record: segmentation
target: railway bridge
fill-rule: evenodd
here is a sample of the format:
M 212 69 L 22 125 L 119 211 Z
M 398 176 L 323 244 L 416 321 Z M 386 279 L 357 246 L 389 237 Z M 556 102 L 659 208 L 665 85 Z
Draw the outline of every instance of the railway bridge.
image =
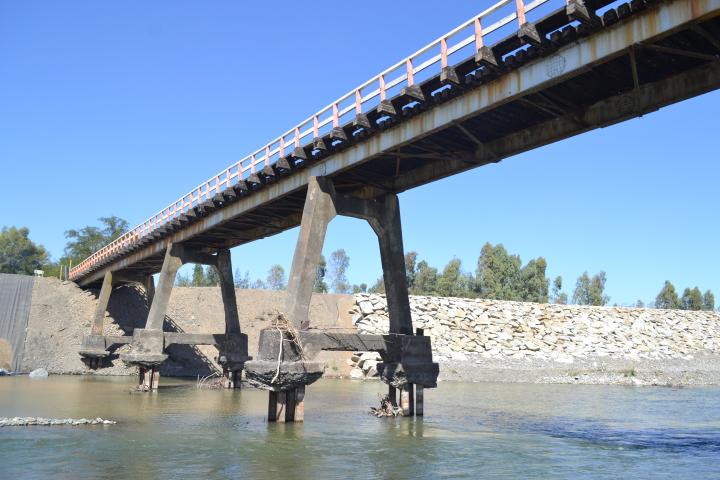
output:
M 238 387 L 241 371 L 249 382 L 269 391 L 268 420 L 302 421 L 305 387 L 321 376 L 325 365 L 315 359 L 320 350 L 378 350 L 384 361 L 377 367 L 393 401 L 398 402 L 406 415 L 423 415 L 423 389 L 435 387 L 439 368 L 432 360 L 430 339 L 413 330 L 407 291 L 398 193 L 568 137 L 652 112 L 662 107 L 720 87 L 720 0 L 632 0 L 628 3 L 591 0 L 502 0 L 365 82 L 178 199 L 72 269 L 69 277 L 83 287 L 102 287 L 90 333 L 84 338 L 80 353 L 91 367 L 100 368 L 116 344 L 130 344 L 130 350 L 120 358 L 139 367 L 141 386 L 157 389 L 159 365 L 168 357 L 164 350 L 171 344 L 215 344 L 227 387 Z M 378 237 L 391 326 L 386 336 L 314 330 L 308 320 L 309 301 L 328 223 L 338 214 L 367 220 Z M 300 225 L 289 281 L 287 303 L 274 328 L 262 332 L 257 357 L 251 360 L 238 317 L 229 249 Z M 225 310 L 226 331 L 201 335 L 162 332 L 163 321 L 178 269 L 186 262 L 217 267 Z M 150 306 L 145 328 L 134 330 L 132 336 L 112 337 L 103 334 L 103 316 L 114 285 L 131 282 L 146 285 Z M 160 273 L 157 287 L 152 275 Z

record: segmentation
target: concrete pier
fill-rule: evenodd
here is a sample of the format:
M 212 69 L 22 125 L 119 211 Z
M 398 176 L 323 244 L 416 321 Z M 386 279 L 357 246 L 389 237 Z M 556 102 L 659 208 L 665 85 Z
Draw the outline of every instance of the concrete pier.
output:
M 301 225 L 291 270 L 286 311 L 289 316 L 284 327 L 281 323 L 262 331 L 257 360 L 247 363 L 247 377 L 251 384 L 269 390 L 268 403 L 269 421 L 297 421 L 305 415 L 298 415 L 298 397 L 304 399 L 305 387 L 322 376 L 325 366 L 312 360 L 320 350 L 342 350 L 375 349 L 384 353 L 387 364 L 381 379 L 389 384 L 390 393 L 396 388 L 401 389 L 401 403 L 407 416 L 414 413 L 414 384 L 418 382 L 431 388 L 436 386 L 438 366 L 433 364 L 429 338 L 414 337 L 405 271 L 402 231 L 398 198 L 394 193 L 368 199 L 338 194 L 331 179 L 310 176 Z M 308 311 L 319 260 L 329 222 L 338 214 L 367 220 L 378 237 L 389 308 L 390 329 L 388 337 L 325 333 L 321 331 L 309 331 Z M 301 412 L 305 409 L 300 401 Z

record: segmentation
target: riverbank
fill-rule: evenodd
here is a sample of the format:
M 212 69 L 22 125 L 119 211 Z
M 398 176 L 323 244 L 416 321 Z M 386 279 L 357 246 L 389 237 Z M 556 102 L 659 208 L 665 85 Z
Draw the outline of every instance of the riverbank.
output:
M 440 381 L 615 384 L 632 385 L 720 385 L 720 313 L 609 307 L 588 307 L 413 296 L 411 300 L 413 323 L 432 339 L 434 359 L 440 364 Z M 119 361 L 116 355 L 129 347 L 119 348 L 108 367 L 95 372 L 86 368 L 77 353 L 83 336 L 88 332 L 96 300 L 96 292 L 83 291 L 74 284 L 49 278 L 35 280 L 22 361 L 22 372 L 44 367 L 53 374 L 132 375 L 137 372 Z M 310 315 L 313 326 L 358 331 L 362 333 L 386 333 L 388 328 L 387 306 L 383 295 L 333 295 L 315 294 L 312 301 Z M 177 288 L 173 291 L 164 329 L 192 333 L 223 332 L 224 316 L 219 288 Z M 281 309 L 285 300 L 284 292 L 237 289 L 236 293 L 243 331 L 248 334 L 250 354 L 255 354 L 259 332 L 269 324 L 270 312 Z M 147 305 L 143 290 L 135 287 L 121 287 L 113 291 L 105 322 L 105 333 L 112 335 L 131 335 L 133 328 L 141 327 L 147 315 Z M 217 370 L 215 347 L 172 346 L 169 359 L 160 371 L 163 376 L 194 377 L 208 375 Z M 373 377 L 372 361 L 360 369 L 357 361 L 363 356 L 345 352 L 322 352 L 327 377 L 356 378 Z

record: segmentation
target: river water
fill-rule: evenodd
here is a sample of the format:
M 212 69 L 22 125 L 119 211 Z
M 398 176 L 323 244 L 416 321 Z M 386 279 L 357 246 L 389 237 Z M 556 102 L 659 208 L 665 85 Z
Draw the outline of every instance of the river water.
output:
M 720 478 L 720 388 L 674 388 L 562 385 L 441 383 L 438 389 L 426 390 L 425 418 L 378 419 L 367 414 L 385 388 L 380 383 L 325 379 L 307 388 L 305 424 L 266 424 L 267 393 L 250 389 L 234 391 L 198 390 L 194 381 L 163 378 L 158 394 L 130 394 L 133 378 L 53 377 L 44 380 L 0 377 L 0 416 L 39 416 L 57 418 L 101 417 L 121 422 L 113 426 L 0 427 L 0 479 L 39 478 L 255 478 L 259 479 L 374 478 L 529 478 L 650 478 L 695 479 Z

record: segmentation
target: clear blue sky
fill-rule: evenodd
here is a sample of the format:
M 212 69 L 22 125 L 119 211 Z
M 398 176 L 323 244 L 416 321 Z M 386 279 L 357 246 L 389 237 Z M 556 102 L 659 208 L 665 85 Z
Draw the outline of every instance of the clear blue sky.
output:
M 94 223 L 98 217 L 115 214 L 137 224 L 190 189 L 350 89 L 480 11 L 488 2 L 445 1 L 441 10 L 436 2 L 367 0 L 359 7 L 324 0 L 311 2 L 138 2 L 0 2 L 0 225 L 29 226 L 32 239 L 45 245 L 56 258 L 63 252 L 65 230 Z M 667 278 L 679 288 L 696 285 L 720 294 L 720 257 L 717 253 L 720 156 L 716 114 L 720 109 L 720 92 L 715 92 L 623 124 L 585 134 L 400 195 L 406 247 L 441 269 L 455 255 L 473 272 L 483 242 L 501 242 L 525 261 L 542 254 L 548 261 L 548 276 L 563 275 L 567 292 L 581 272 L 607 271 L 610 301 L 624 304 L 652 300 Z M 358 220 L 338 218 L 330 226 L 325 252 L 344 247 L 351 258 L 349 280 L 371 284 L 381 273 L 377 243 L 369 227 Z M 233 250 L 234 265 L 262 279 L 273 262 L 289 268 L 297 229 Z

